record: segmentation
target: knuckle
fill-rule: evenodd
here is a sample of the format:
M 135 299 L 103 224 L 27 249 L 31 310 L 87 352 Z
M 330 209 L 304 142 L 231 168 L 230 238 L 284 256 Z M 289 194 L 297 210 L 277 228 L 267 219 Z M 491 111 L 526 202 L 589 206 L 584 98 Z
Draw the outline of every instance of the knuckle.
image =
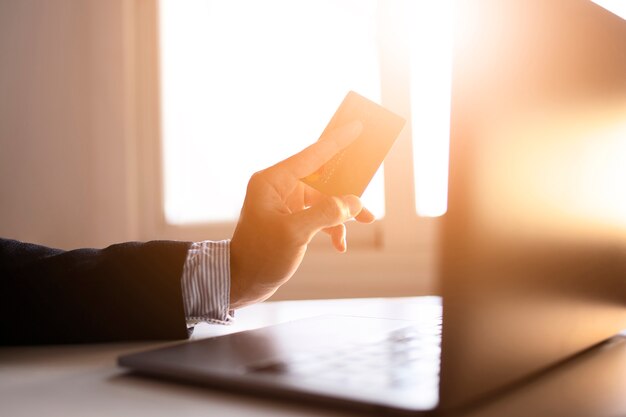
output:
M 256 186 L 264 181 L 265 173 L 265 171 L 258 171 L 251 175 L 251 176 L 248 182 L 248 189 L 250 189 L 256 187 Z
M 341 203 L 337 197 L 331 197 L 324 200 L 320 208 L 321 211 L 324 217 L 332 221 L 341 221 L 343 217 L 343 211 Z

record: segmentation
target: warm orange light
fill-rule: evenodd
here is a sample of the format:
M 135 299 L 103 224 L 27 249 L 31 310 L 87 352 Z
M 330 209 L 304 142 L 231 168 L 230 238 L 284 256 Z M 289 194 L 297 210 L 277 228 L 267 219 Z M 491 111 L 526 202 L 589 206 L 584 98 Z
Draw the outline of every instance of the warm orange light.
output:
M 614 235 L 624 240 L 626 228 L 626 165 L 623 161 L 626 154 L 626 103 L 608 101 L 603 105 L 594 103 L 569 109 L 546 109 L 542 112 L 551 116 L 521 117 L 518 121 L 511 118 L 495 124 L 484 137 L 489 139 L 489 147 L 484 148 L 476 165 L 477 183 L 485 185 L 476 194 L 485 196 L 476 208 L 485 218 L 484 224 L 493 226 L 493 230 L 483 230 L 492 233 L 517 231 L 518 236 L 532 238 L 540 228 L 543 236 L 550 235 L 557 237 L 569 236 Z M 588 228 L 593 228 L 594 232 L 590 234 Z

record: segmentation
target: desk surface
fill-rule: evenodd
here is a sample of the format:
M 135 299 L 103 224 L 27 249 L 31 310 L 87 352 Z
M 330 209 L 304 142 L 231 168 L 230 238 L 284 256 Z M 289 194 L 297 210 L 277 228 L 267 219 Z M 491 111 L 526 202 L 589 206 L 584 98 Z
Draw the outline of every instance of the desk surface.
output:
M 134 343 L 66 346 L 0 348 L 0 415 L 5 416 L 101 416 L 119 415 L 152 416 L 184 415 L 189 416 L 352 416 L 350 412 L 320 408 L 310 405 L 238 394 L 135 376 L 116 366 L 116 358 L 121 354 L 163 345 L 167 343 Z M 488 416 L 549 416 L 609 416 L 626 415 L 626 338 L 620 336 L 538 379 L 504 395 L 469 414 L 473 417 Z M 437 298 L 421 298 L 327 300 L 272 302 L 256 305 L 238 311 L 236 323 L 230 326 L 202 325 L 195 330 L 194 339 L 219 335 L 321 314 L 345 314 L 397 318 L 419 317 L 420 311 L 437 305 Z

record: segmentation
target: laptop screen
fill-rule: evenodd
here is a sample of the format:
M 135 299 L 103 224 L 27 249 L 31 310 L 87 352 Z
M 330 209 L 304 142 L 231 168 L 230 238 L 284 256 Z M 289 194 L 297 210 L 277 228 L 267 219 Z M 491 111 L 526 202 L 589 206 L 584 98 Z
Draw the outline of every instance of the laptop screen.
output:
M 444 318 L 441 399 L 444 407 L 467 403 L 542 370 L 612 336 L 626 325 L 626 22 L 587 0 L 527 0 L 523 1 L 469 0 L 459 2 L 453 81 L 449 209 L 444 219 L 441 265 Z

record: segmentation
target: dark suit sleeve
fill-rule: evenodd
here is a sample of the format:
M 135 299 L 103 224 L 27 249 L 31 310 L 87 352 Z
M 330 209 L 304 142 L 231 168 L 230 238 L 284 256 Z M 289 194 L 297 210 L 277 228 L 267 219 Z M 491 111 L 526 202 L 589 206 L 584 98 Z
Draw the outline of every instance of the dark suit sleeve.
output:
M 181 286 L 181 275 L 190 243 L 158 241 L 143 243 L 126 243 L 114 245 L 104 249 L 82 249 L 65 251 L 0 238 L 0 344 L 78 343 L 150 339 L 171 339 L 187 337 Z

